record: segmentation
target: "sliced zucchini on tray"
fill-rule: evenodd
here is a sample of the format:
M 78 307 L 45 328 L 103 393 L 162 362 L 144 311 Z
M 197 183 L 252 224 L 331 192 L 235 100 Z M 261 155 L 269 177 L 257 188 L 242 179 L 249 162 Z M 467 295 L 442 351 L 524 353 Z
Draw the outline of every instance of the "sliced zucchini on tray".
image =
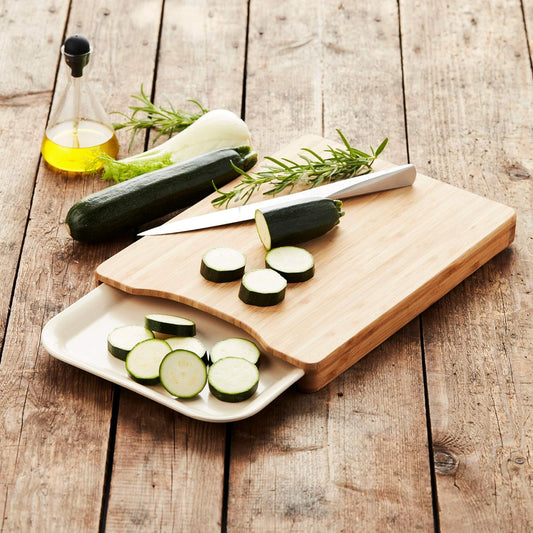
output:
M 153 339 L 154 335 L 153 332 L 141 325 L 135 324 L 127 324 L 114 329 L 108 334 L 107 341 L 108 351 L 114 356 L 121 360 L 125 361 L 130 350 L 138 343 L 144 340 Z
M 210 354 L 210 360 L 212 364 L 226 357 L 237 357 L 245 359 L 254 364 L 258 364 L 260 357 L 260 351 L 256 344 L 249 340 L 242 338 L 232 337 L 219 341 L 212 346 Z
M 208 353 L 206 348 L 204 344 L 196 337 L 169 337 L 164 340 L 170 345 L 172 350 L 182 349 L 190 351 L 194 353 L 199 357 L 206 363 L 208 362 Z
M 199 394 L 203 389 L 207 380 L 207 370 L 204 361 L 197 355 L 190 351 L 182 349 L 178 349 L 167 354 L 161 362 L 159 370 L 160 381 L 164 388 L 171 394 L 179 398 L 191 398 Z
M 196 335 L 196 326 L 194 322 L 189 319 L 178 316 L 162 314 L 150 314 L 145 316 L 145 324 L 146 328 L 152 331 L 164 334 L 181 337 L 188 337 Z
M 169 336 L 165 338 L 155 338 L 152 330 L 167 333 L 173 326 L 195 328 L 195 323 L 182 317 L 163 314 L 145 314 L 145 327 L 137 324 L 129 324 L 115 328 L 107 335 L 108 346 L 111 353 L 125 361 L 125 369 L 131 378 L 143 385 L 155 385 L 159 383 L 170 394 L 180 399 L 192 398 L 200 394 L 208 382 L 210 393 L 220 400 L 227 402 L 239 402 L 248 399 L 256 392 L 259 382 L 259 372 L 257 367 L 260 357 L 260 350 L 254 342 L 245 338 L 233 337 L 216 342 L 211 349 L 211 360 L 204 344 L 194 336 Z M 286 280 L 272 269 L 261 269 L 260 280 L 273 278 L 277 283 L 272 283 L 274 290 L 286 286 Z M 208 371 L 208 362 L 212 363 Z M 268 290 L 273 288 L 269 285 Z
M 219 399 L 226 402 L 238 402 L 243 401 L 251 397 L 257 391 L 259 380 L 259 372 L 257 366 L 245 359 L 233 357 L 227 357 L 219 360 L 210 367 L 208 375 L 208 380 L 209 388 L 212 394 Z
M 170 346 L 162 339 L 148 339 L 137 344 L 128 354 L 126 358 L 126 369 L 132 378 L 142 384 L 156 384 L 159 380 L 159 371 L 160 365 L 163 359 L 171 350 Z

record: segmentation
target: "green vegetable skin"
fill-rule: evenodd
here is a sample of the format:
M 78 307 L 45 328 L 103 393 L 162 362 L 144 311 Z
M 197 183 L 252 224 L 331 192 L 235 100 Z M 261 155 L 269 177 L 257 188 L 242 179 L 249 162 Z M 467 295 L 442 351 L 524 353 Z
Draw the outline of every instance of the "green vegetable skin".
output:
M 210 368 L 208 375 L 208 385 L 211 393 L 220 400 L 227 402 L 238 402 L 243 401 L 249 398 L 256 392 L 259 382 L 259 372 L 256 365 L 242 358 L 226 357 L 215 362 Z
M 280 246 L 297 244 L 323 235 L 338 224 L 340 217 L 344 215 L 341 201 L 322 198 L 318 198 L 292 204 L 274 209 L 262 211 L 257 210 L 255 215 L 256 227 L 260 238 L 266 250 Z
M 232 164 L 241 169 L 250 169 L 257 160 L 257 154 L 248 147 L 233 149 L 221 149 L 212 151 L 202 155 L 137 177 L 117 184 L 97 192 L 81 200 L 70 209 L 66 218 L 67 228 L 73 239 L 84 242 L 101 242 L 115 238 L 126 232 L 152 220 L 193 204 L 213 192 L 213 183 L 218 187 L 227 183 L 238 175 Z

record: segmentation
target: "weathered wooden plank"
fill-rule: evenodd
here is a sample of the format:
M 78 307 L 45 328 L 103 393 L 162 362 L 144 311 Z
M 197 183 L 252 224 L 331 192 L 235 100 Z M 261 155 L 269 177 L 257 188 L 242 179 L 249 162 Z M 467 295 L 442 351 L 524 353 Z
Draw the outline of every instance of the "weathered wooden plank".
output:
M 222 504 L 224 465 L 225 425 L 202 423 L 179 414 L 163 406 L 124 390 L 121 394 L 115 446 L 109 505 L 106 521 L 106 531 L 187 531 L 201 529 L 214 532 L 220 527 Z
M 402 34 L 404 46 L 406 101 L 410 156 L 425 171 L 452 183 L 517 208 L 518 218 L 515 244 L 493 260 L 423 315 L 423 333 L 427 367 L 432 434 L 435 456 L 441 531 L 530 531 L 533 523 L 531 448 L 533 429 L 531 417 L 532 374 L 531 283 L 533 268 L 530 241 L 533 229 L 531 182 L 532 169 L 531 128 L 533 121 L 533 86 L 520 2 L 471 2 L 426 2 L 421 10 L 418 2 L 401 1 Z
M 69 2 L 65 0 L 52 6 L 45 3 L 34 4 L 29 2 L 3 3 L 0 7 L 0 64 L 2 68 L 2 81 L 0 88 L 0 160 L 5 163 L 0 167 L 0 203 L 3 222 L 0 226 L 0 276 L 4 288 L 0 292 L 0 350 L 3 343 L 10 299 L 29 209 L 39 160 L 39 136 L 45 125 L 54 85 L 58 49 L 60 45 L 61 33 L 50 29 L 64 27 Z
M 196 100 L 209 109 L 225 108 L 239 115 L 241 110 L 246 28 L 246 3 L 233 0 L 223 4 L 206 1 L 174 1 L 165 2 L 165 9 L 157 72 L 156 99 L 164 104 L 166 95 L 176 104 L 195 110 L 194 104 L 187 103 L 188 98 Z
M 433 521 L 420 346 L 417 322 L 413 322 L 318 393 L 306 395 L 290 390 L 255 418 L 235 424 L 232 436 L 228 512 L 228 531 L 370 531 L 422 529 L 432 530 Z M 333 138 L 337 127 L 358 147 L 376 146 L 386 135 L 392 139 L 386 157 L 401 164 L 406 158 L 403 116 L 401 70 L 396 2 L 388 2 L 370 7 L 345 3 L 316 1 L 296 5 L 252 3 L 250 17 L 250 41 L 247 86 L 246 119 L 266 153 L 303 133 L 318 133 Z
M 529 59 L 533 67 L 533 61 L 532 57 L 533 51 L 533 2 L 530 0 L 522 0 L 521 3 L 524 14 L 525 28 L 525 35 L 528 41 L 528 45 Z
M 82 196 L 105 185 L 93 178 L 69 178 L 56 174 L 41 166 L 37 178 L 30 219 L 25 238 L 0 369 L 1 443 L 0 452 L 2 531 L 94 531 L 98 529 L 105 469 L 113 388 L 107 383 L 54 360 L 40 348 L 41 328 L 49 318 L 93 288 L 95 266 L 126 243 L 118 242 L 103 246 L 85 246 L 73 243 L 63 226 L 63 221 L 70 206 Z M 110 9 L 107 2 L 73 2 L 69 14 L 68 33 L 85 33 L 92 42 L 94 50 L 90 78 L 106 109 L 125 108 L 134 77 L 142 73 L 149 78 L 153 69 L 159 17 L 160 1 L 143 2 L 143 8 L 129 13 L 129 2 L 116 2 Z M 67 5 L 63 5 L 56 21 L 49 21 L 40 12 L 40 3 L 16 3 L 31 7 L 34 11 L 19 19 L 28 30 L 13 51 L 15 62 L 23 66 L 39 88 L 41 70 L 45 80 L 53 76 L 56 62 L 48 59 L 39 65 L 39 57 L 58 57 Z M 22 119 L 24 139 L 20 151 L 38 154 L 47 112 L 46 105 L 30 110 L 39 115 L 33 124 L 31 118 Z M 51 41 L 46 47 L 35 42 L 35 35 L 43 35 Z M 47 30 L 37 31 L 35 25 L 43 17 Z M 17 229 L 19 222 L 12 220 L 8 227 Z M 63 69 L 58 82 L 60 88 L 64 75 Z M 9 31 L 9 39 L 17 33 Z
M 53 10 L 44 4 L 34 6 L 27 3 L 14 3 L 3 5 L 0 12 L 0 20 L 3 30 L 0 34 L 0 61 L 4 77 L 0 90 L 0 159 L 3 163 L 0 167 L 0 197 L 1 213 L 4 223 L 0 225 L 0 275 L 4 285 L 0 293 L 0 364 L 10 302 L 14 281 L 39 160 L 39 138 L 34 146 L 29 145 L 35 129 L 43 132 L 54 83 L 58 49 L 62 33 L 47 31 L 47 27 L 63 27 L 68 9 L 68 0 L 56 5 Z M 10 374 L 4 375 L 5 360 L 1 367 L 0 392 L 3 406 L 7 408 L 0 421 L 3 449 L 9 443 L 14 446 L 18 443 L 20 430 L 20 404 L 10 403 L 9 408 L 3 400 L 8 391 L 23 402 L 25 394 L 15 394 L 20 375 L 12 382 Z M 14 468 L 13 455 L 0 452 L 0 506 L 5 502 Z M 25 43 L 32 43 L 35 35 L 42 36 L 43 42 L 36 48 L 32 45 L 23 61 L 18 51 L 26 49 Z M 34 74 L 38 71 L 42 72 L 38 77 Z M 41 46 L 47 42 L 49 46 Z
M 145 531 L 150 530 L 171 531 L 215 531 L 220 528 L 223 499 L 224 458 L 226 426 L 222 425 L 202 423 L 185 417 L 131 393 L 122 393 L 120 403 L 109 505 L 107 516 L 107 531 Z M 194 109 L 187 99 L 196 99 L 209 109 L 226 108 L 240 114 L 243 77 L 246 28 L 246 3 L 236 0 L 221 5 L 213 2 L 195 1 L 165 2 L 157 75 L 155 100 L 165 103 L 165 96 L 177 106 Z
M 228 520 L 228 531 L 339 531 L 432 530 L 433 522 L 427 452 L 425 448 L 425 422 L 422 416 L 407 416 L 423 407 L 423 388 L 420 381 L 419 340 L 416 326 L 412 323 L 335 380 L 325 389 L 313 394 L 303 394 L 291 389 L 258 416 L 235 425 L 232 437 Z
M 295 3 L 289 6 L 266 4 L 250 1 L 249 48 L 247 62 L 246 95 L 246 121 L 252 129 L 255 142 L 261 156 L 272 154 L 291 141 L 305 133 L 322 134 L 322 88 L 316 76 L 320 71 L 321 47 L 319 13 L 315 2 L 303 4 Z

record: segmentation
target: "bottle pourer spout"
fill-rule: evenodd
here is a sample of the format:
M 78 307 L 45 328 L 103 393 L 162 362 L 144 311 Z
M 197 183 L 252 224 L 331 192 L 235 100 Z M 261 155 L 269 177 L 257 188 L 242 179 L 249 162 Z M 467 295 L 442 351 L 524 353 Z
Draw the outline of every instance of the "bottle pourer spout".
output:
M 62 47 L 62 52 L 65 58 L 67 64 L 71 70 L 72 76 L 77 78 L 82 76 L 84 67 L 88 64 L 90 56 L 92 50 L 88 39 L 82 35 L 77 34 L 71 36 L 67 39 Z

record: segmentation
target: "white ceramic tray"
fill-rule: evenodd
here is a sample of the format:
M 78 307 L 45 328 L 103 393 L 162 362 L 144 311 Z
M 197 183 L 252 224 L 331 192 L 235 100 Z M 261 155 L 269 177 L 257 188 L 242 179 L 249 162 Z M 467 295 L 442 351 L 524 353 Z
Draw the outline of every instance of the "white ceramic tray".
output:
M 129 295 L 112 287 L 102 284 L 49 321 L 42 330 L 42 341 L 46 350 L 54 357 L 140 394 L 194 419 L 212 422 L 226 422 L 239 420 L 256 414 L 304 375 L 304 371 L 267 354 L 262 354 L 260 366 L 260 382 L 256 393 L 247 401 L 236 403 L 222 402 L 211 395 L 207 386 L 196 398 L 185 400 L 175 399 L 161 385 L 149 386 L 141 385 L 130 378 L 125 368 L 124 362 L 110 355 L 107 350 L 107 335 L 116 326 L 133 323 L 143 324 L 145 313 L 164 313 L 184 316 L 196 322 L 197 336 L 209 349 L 216 341 L 235 336 L 253 339 L 239 328 L 201 311 L 185 305 L 159 298 Z

